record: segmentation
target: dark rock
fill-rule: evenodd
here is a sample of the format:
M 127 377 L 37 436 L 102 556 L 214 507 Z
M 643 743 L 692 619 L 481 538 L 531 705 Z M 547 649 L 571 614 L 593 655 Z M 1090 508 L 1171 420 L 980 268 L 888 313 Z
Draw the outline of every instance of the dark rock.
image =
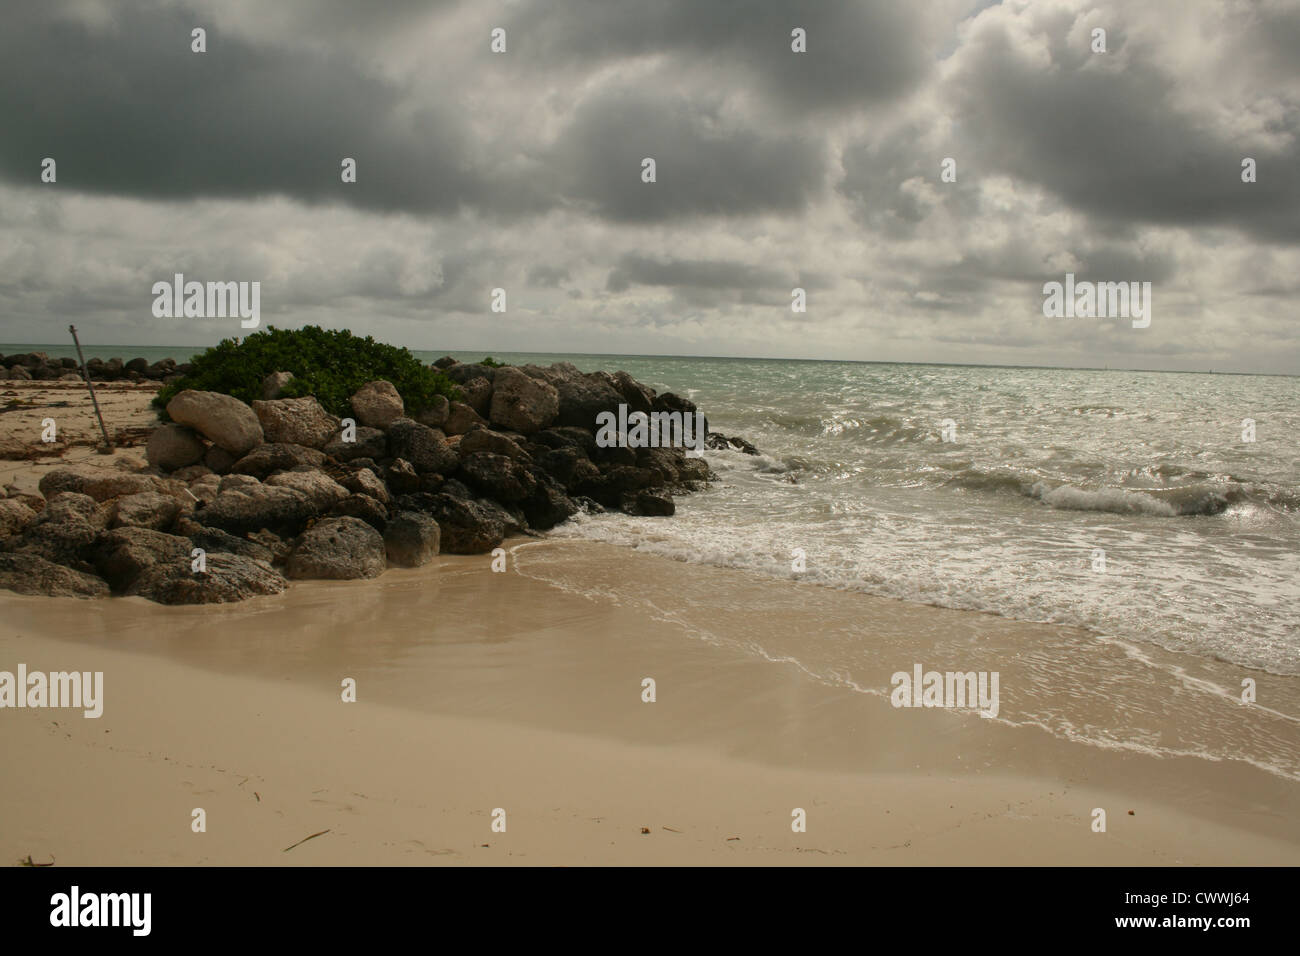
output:
M 477 452 L 487 452 L 508 457 L 515 460 L 527 462 L 531 460 L 527 452 L 508 435 L 481 427 L 464 434 L 455 449 L 462 458 Z
M 538 530 L 547 530 L 564 521 L 578 511 L 578 506 L 566 495 L 562 486 L 552 478 L 543 474 L 537 480 L 533 491 L 520 505 L 529 526 Z
M 141 357 L 137 357 L 132 359 L 125 363 L 124 368 L 126 372 L 135 372 L 142 375 L 149 369 L 149 364 L 147 360 Z
M 453 401 L 450 405 L 448 417 L 444 428 L 446 435 L 462 435 L 477 427 L 487 427 L 487 421 L 469 405 L 461 402 Z
M 115 593 L 125 593 L 145 571 L 158 564 L 163 564 L 191 569 L 192 547 L 203 547 L 186 538 L 142 527 L 123 527 L 106 532 L 98 538 L 93 549 L 93 561 L 95 569 L 107 582 Z
M 430 427 L 441 429 L 446 425 L 450 412 L 450 401 L 442 395 L 434 395 L 429 406 L 418 411 L 413 416 L 416 421 Z
M 420 477 L 410 463 L 404 459 L 398 457 L 388 465 L 385 474 L 385 480 L 392 493 L 398 495 L 410 493 L 419 489 Z
M 445 492 L 430 496 L 427 506 L 415 509 L 432 515 L 439 525 L 441 536 L 441 549 L 443 553 L 460 554 L 478 554 L 490 551 L 501 543 L 505 534 L 504 526 L 498 515 L 478 502 L 455 497 Z
M 343 429 L 336 431 L 323 450 L 325 454 L 341 462 L 351 461 L 360 458 L 380 459 L 388 456 L 388 437 L 381 429 L 358 425 L 355 430 L 354 441 L 348 442 L 342 440 Z
M 626 494 L 622 502 L 622 508 L 627 514 L 646 516 L 672 516 L 675 512 L 675 503 L 670 495 L 656 491 L 644 490 L 638 492 Z
M 625 465 L 614 465 L 600 471 L 596 477 L 579 482 L 575 490 L 580 494 L 587 496 L 608 507 L 620 507 L 624 494 L 642 490 L 649 487 L 653 476 L 649 470 Z
M 329 513 L 330 517 L 352 517 L 361 519 L 377 530 L 383 532 L 389 521 L 387 508 L 375 498 L 367 494 L 352 494 L 340 501 L 331 508 Z
M 325 456 L 322 452 L 302 445 L 286 443 L 266 443 L 258 446 L 238 460 L 229 470 L 237 474 L 251 475 L 263 480 L 275 472 L 284 471 L 303 465 L 318 467 L 325 462 Z
M 276 560 L 275 553 L 265 545 L 213 528 L 203 526 L 189 519 L 182 519 L 177 525 L 176 530 L 187 537 L 195 547 L 203 549 L 206 553 L 230 553 L 269 564 Z
M 281 593 L 287 586 L 287 580 L 269 565 L 240 555 L 218 552 L 205 556 L 206 571 L 193 572 L 189 561 L 183 565 L 157 564 L 142 573 L 129 590 L 130 594 L 137 595 L 162 604 L 203 604 L 236 602 L 255 596 Z
M 389 447 L 394 457 L 405 459 L 421 474 L 431 472 L 446 474 L 453 472 L 459 466 L 459 457 L 447 442 L 442 432 L 419 423 L 411 419 L 398 419 L 388 428 Z
M 174 524 L 182 509 L 180 502 L 170 495 L 150 491 L 120 497 L 114 501 L 112 508 L 111 526 L 116 527 L 128 526 L 160 530 L 166 530 Z
M 388 523 L 383 534 L 388 560 L 394 565 L 411 568 L 425 565 L 438 555 L 441 535 L 439 524 L 432 516 L 416 511 L 404 511 L 397 513 Z
M 519 369 L 508 366 L 498 369 L 493 383 L 489 419 L 492 423 L 524 434 L 533 433 L 554 424 L 560 409 L 560 398 L 556 387 L 542 379 L 534 377 Z
M 467 456 L 461 464 L 459 475 L 470 487 L 497 501 L 505 503 L 518 503 L 532 494 L 536 486 L 536 480 L 525 466 L 505 456 L 482 452 L 477 452 Z

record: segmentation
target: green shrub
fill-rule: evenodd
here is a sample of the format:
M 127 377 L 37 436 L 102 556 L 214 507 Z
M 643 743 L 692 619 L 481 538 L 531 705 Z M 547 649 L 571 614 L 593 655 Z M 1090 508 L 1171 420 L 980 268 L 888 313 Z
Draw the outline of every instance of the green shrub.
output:
M 356 336 L 346 330 L 326 330 L 314 325 L 291 331 L 268 326 L 266 330 L 249 335 L 240 344 L 229 338 L 192 359 L 193 369 L 181 379 L 162 388 L 152 404 L 163 409 L 173 396 L 186 388 L 226 393 L 247 403 L 262 398 L 262 379 L 276 371 L 289 371 L 295 376 L 282 391 L 281 397 L 314 396 L 325 410 L 340 417 L 352 415 L 349 399 L 365 382 L 389 380 L 401 394 L 408 412 L 417 412 L 431 405 L 437 395 L 458 401 L 462 396 L 453 382 L 441 372 L 425 365 L 407 349 Z
M 493 368 L 506 367 L 508 363 L 495 361 L 490 355 L 482 360 L 477 364 Z

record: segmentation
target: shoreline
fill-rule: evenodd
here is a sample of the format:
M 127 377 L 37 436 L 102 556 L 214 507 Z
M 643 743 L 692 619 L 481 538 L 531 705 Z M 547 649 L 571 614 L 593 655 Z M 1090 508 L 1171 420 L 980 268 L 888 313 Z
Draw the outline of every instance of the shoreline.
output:
M 750 656 L 737 646 L 692 638 L 690 620 L 674 625 L 528 577 L 525 542 L 511 549 L 511 573 L 495 574 L 482 557 L 444 556 L 435 564 L 363 582 L 313 582 L 283 594 L 217 607 L 164 607 L 131 597 L 106 604 L 1 595 L 0 666 L 105 670 L 105 714 L 97 721 L 43 711 L 0 712 L 0 738 L 23 774 L 10 774 L 0 791 L 4 849 L 16 859 L 51 851 L 61 863 L 586 863 L 1293 864 L 1300 860 L 1297 787 L 1240 763 L 1115 753 L 1038 732 L 939 712 L 896 710 L 880 698 L 826 685 L 799 669 Z M 628 555 L 620 563 L 595 542 L 550 542 L 577 558 L 570 571 L 595 565 L 638 576 L 674 570 L 667 559 Z M 222 840 L 194 845 L 187 814 L 207 798 L 210 836 L 222 818 Z M 909 615 L 978 618 L 994 630 L 1009 622 L 990 616 L 916 606 Z M 893 640 L 879 602 L 853 594 L 858 610 L 873 612 L 881 640 Z M 357 679 L 358 703 L 342 704 L 338 687 L 341 675 Z M 807 834 L 791 833 L 790 812 L 799 806 L 810 816 Z M 508 834 L 490 833 L 490 811 L 507 808 Z M 294 840 L 328 827 L 334 834 L 280 854 Z M 655 674 L 658 700 L 642 703 L 640 680 Z M 1089 814 L 1107 808 L 1108 833 L 1091 833 Z M 757 583 L 747 572 L 727 571 L 736 591 Z M 760 586 L 789 594 L 814 586 L 763 581 Z M 105 785 L 114 798 L 87 804 L 86 795 Z

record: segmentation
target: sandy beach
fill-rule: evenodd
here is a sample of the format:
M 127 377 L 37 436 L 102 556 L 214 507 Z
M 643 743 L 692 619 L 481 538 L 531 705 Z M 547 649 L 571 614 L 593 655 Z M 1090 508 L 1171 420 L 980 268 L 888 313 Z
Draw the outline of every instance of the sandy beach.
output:
M 392 573 L 372 582 L 303 583 L 285 594 L 221 607 L 160 607 L 136 598 L 94 602 L 1 595 L 0 663 L 104 672 L 104 715 L 90 720 L 73 711 L 9 710 L 0 715 L 0 738 L 14 771 L 0 784 L 1 850 L 9 858 L 72 864 L 1067 864 L 1295 864 L 1300 858 L 1295 786 L 1249 767 L 1110 752 L 970 716 L 893 709 L 883 698 L 827 686 L 798 671 L 692 637 L 689 626 L 648 620 L 638 611 L 569 592 L 527 576 L 549 547 L 546 566 L 671 582 L 685 567 L 588 543 L 517 544 L 507 574 L 491 573 L 486 558 L 443 557 L 436 566 Z M 954 613 L 896 606 L 883 632 L 907 617 Z M 348 676 L 357 681 L 357 702 L 343 703 L 339 683 Z M 641 702 L 642 677 L 654 676 L 658 700 Z M 1095 807 L 1107 809 L 1107 833 L 1089 829 Z M 207 833 L 190 832 L 192 809 L 206 811 Z M 793 809 L 807 811 L 807 833 L 791 832 Z M 506 812 L 506 833 L 491 830 L 496 808 Z M 986 615 L 968 615 L 991 629 L 1010 625 Z

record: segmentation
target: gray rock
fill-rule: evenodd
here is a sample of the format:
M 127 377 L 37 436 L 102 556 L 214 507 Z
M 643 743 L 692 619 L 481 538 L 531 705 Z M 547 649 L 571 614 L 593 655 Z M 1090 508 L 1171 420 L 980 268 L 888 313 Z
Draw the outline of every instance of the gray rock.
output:
M 295 487 L 258 485 L 221 491 L 216 498 L 194 512 L 194 520 L 204 525 L 236 533 L 253 531 L 264 528 L 275 530 L 294 531 L 321 512 L 306 495 Z
M 188 561 L 184 565 L 158 564 L 144 571 L 136 580 L 128 592 L 162 604 L 204 604 L 237 602 L 254 596 L 280 593 L 288 586 L 285 578 L 267 564 L 239 555 L 218 552 L 206 555 L 206 571 L 194 573 Z
M 414 509 L 430 514 L 438 523 L 440 530 L 440 544 L 442 552 L 456 554 L 476 554 L 490 551 L 501 543 L 505 534 L 504 525 L 497 515 L 476 501 L 461 499 L 446 493 L 436 493 L 419 503 L 423 506 Z M 398 505 L 403 505 L 399 498 Z
M 25 503 L 18 499 L 2 499 L 0 503 L 0 538 L 7 538 L 19 534 L 35 521 L 37 513 Z
M 457 446 L 457 452 L 462 458 L 477 452 L 487 452 L 508 457 L 517 461 L 530 462 L 531 458 L 525 450 L 509 436 L 490 429 L 483 428 L 470 431 L 464 434 Z
M 261 424 L 265 440 L 270 443 L 292 444 L 320 450 L 328 443 L 339 426 L 339 419 L 326 413 L 314 396 L 252 402 L 252 408 Z
M 323 449 L 325 454 L 341 462 L 345 462 L 360 458 L 380 459 L 388 456 L 388 437 L 381 429 L 358 425 L 353 436 L 354 441 L 343 441 L 343 429 L 337 430 Z
M 215 444 L 236 455 L 243 455 L 263 441 L 263 431 L 257 416 L 250 407 L 231 396 L 215 392 L 186 390 L 177 394 L 167 405 L 167 414 L 176 423 L 193 427 Z
M 389 491 L 374 471 L 368 468 L 362 468 L 341 479 L 339 483 L 350 492 L 367 495 L 386 505 L 390 499 Z
M 318 470 L 295 470 L 274 475 L 266 480 L 265 486 L 292 488 L 302 493 L 316 512 L 321 513 L 326 511 L 335 504 L 348 496 L 348 491 L 323 472 Z
M 376 499 L 366 494 L 353 494 L 335 504 L 330 510 L 329 517 L 352 517 L 361 519 L 382 533 L 388 522 L 388 512 L 385 506 Z
M 481 416 L 487 417 L 490 411 L 494 387 L 490 380 L 483 378 L 475 378 L 460 386 L 464 402 L 472 408 Z
M 494 378 L 489 418 L 493 425 L 499 425 L 528 435 L 554 423 L 559 411 L 559 394 L 556 388 L 547 382 L 531 376 L 516 368 L 507 366 L 498 370 Z
M 478 427 L 487 427 L 488 422 L 471 407 L 461 402 L 454 402 L 450 403 L 445 429 L 446 435 L 462 435 Z
M 105 501 L 116 497 L 161 489 L 162 485 L 153 476 L 79 464 L 54 469 L 42 477 L 39 483 L 40 492 L 48 499 L 65 492 L 87 495 L 97 501 Z
M 442 432 L 409 419 L 397 419 L 388 428 L 389 447 L 393 456 L 410 462 L 418 474 L 431 473 L 448 474 L 459 466 L 459 457 L 447 442 Z
M 435 395 L 429 407 L 425 408 L 414 414 L 414 419 L 420 423 L 431 427 L 441 429 L 446 424 L 450 411 L 450 404 L 448 399 L 441 395 Z
M 322 519 L 300 537 L 288 559 L 287 572 L 290 579 L 346 579 L 371 578 L 383 573 L 386 567 L 386 557 L 383 536 L 364 521 L 353 516 Z
M 324 463 L 326 457 L 321 451 L 301 445 L 289 443 L 267 443 L 259 446 L 238 460 L 230 470 L 236 473 L 250 475 L 263 480 L 276 471 L 285 471 L 301 466 L 318 467 Z
M 410 568 L 423 566 L 438 555 L 440 542 L 440 529 L 436 520 L 428 515 L 412 511 L 402 511 L 387 522 L 383 536 L 388 560 L 394 565 Z
M 380 380 L 367 383 L 351 396 L 350 403 L 359 424 L 374 428 L 387 429 L 394 421 L 405 416 L 404 403 L 396 388 L 388 381 Z
M 109 587 L 105 582 L 90 574 L 68 568 L 36 556 L 0 553 L 0 589 L 5 589 L 22 594 L 67 597 L 96 598 L 109 596 Z
M 532 494 L 537 482 L 524 465 L 505 456 L 484 452 L 477 452 L 467 456 L 462 462 L 459 475 L 465 483 L 491 498 L 504 503 L 519 503 Z
M 159 530 L 163 530 L 170 527 L 181 513 L 181 504 L 172 496 L 156 492 L 144 492 L 118 498 L 114 503 L 112 517 L 110 522 L 113 527 L 131 526 Z
M 227 474 L 240 457 L 216 445 L 211 445 L 203 457 L 203 464 L 214 473 L 220 475 Z
M 140 575 L 157 564 L 165 564 L 189 570 L 193 545 L 187 538 L 139 527 L 123 527 L 106 532 L 94 543 L 93 556 L 95 570 L 106 580 L 115 593 L 126 592 Z

